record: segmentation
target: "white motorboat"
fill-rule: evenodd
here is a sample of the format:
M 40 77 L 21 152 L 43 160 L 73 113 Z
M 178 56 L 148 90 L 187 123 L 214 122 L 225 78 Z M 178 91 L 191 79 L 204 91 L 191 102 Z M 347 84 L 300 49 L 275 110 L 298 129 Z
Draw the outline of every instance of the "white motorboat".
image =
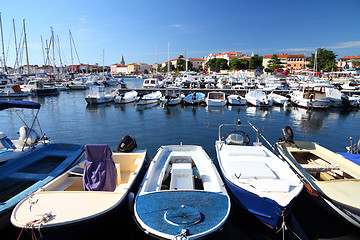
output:
M 4 88 L 5 89 L 0 90 L 0 97 L 26 97 L 33 94 L 31 91 L 22 91 L 20 85 L 16 84 L 6 84 Z
M 351 98 L 347 95 L 339 90 L 333 87 L 325 87 L 325 91 L 326 99 L 330 101 L 330 107 L 357 107 L 358 105 L 358 101 L 355 99 Z
M 220 176 L 214 164 L 202 147 L 191 145 L 172 145 L 160 147 L 149 167 L 135 199 L 134 209 L 135 219 L 141 229 L 149 235 L 164 239 L 194 239 L 203 238 L 216 233 L 228 219 L 230 211 L 230 199 Z
M 227 97 L 227 99 L 230 105 L 245 105 L 246 103 L 246 99 L 242 96 L 238 94 L 232 94 Z
M 290 212 L 295 200 L 304 186 L 300 180 L 287 164 L 262 145 L 258 138 L 259 132 L 257 131 L 256 140 L 253 145 L 249 145 L 251 141 L 248 134 L 242 130 L 253 125 L 242 125 L 239 120 L 233 124 L 223 124 L 219 126 L 219 139 L 215 143 L 217 157 L 221 172 L 228 187 L 234 196 L 237 203 L 242 207 L 252 213 L 265 224 L 273 229 L 278 229 L 283 225 L 283 221 Z M 235 127 L 236 131 L 231 131 L 225 135 L 221 135 L 221 127 Z
M 134 102 L 137 100 L 138 94 L 136 91 L 132 90 L 124 93 L 119 93 L 117 94 L 119 95 L 115 96 L 114 101 L 115 103 L 124 104 Z
M 183 101 L 183 99 L 185 96 L 181 91 L 179 88 L 168 88 L 167 90 L 166 88 L 165 94 L 161 99 L 162 103 L 166 106 L 171 106 L 179 104 Z
M 279 105 L 283 105 L 291 101 L 290 100 L 289 98 L 273 92 L 271 92 L 271 93 L 267 95 L 273 99 L 273 103 Z
M 311 84 L 303 84 L 305 85 L 301 85 L 299 90 L 295 90 L 290 94 L 291 98 L 291 101 L 296 105 L 300 107 L 307 108 L 327 108 L 330 106 L 330 102 L 326 97 L 325 90 L 326 86 L 319 84 L 321 85 Z
M 56 88 L 51 86 L 44 86 L 44 82 L 43 79 L 39 78 L 38 79 L 34 79 L 29 81 L 28 83 L 24 85 L 20 85 L 22 91 L 30 91 L 34 93 L 35 95 L 40 96 L 50 96 L 59 95 L 59 89 Z
M 86 89 L 86 85 L 88 80 L 88 77 L 79 77 L 75 78 L 75 79 L 71 81 L 66 83 L 65 86 L 71 90 L 84 90 Z
M 27 153 L 43 146 L 50 143 L 45 134 L 41 130 L 40 124 L 39 129 L 42 136 L 39 136 L 34 129 L 34 124 L 37 119 L 41 104 L 29 101 L 0 101 L 0 110 L 2 110 L 10 108 L 18 114 L 15 108 L 30 109 L 36 109 L 38 110 L 34 117 L 32 125 L 24 126 L 20 127 L 19 132 L 19 139 L 9 139 L 4 132 L 0 132 L 0 163 L 19 157 Z M 23 119 L 19 116 L 21 120 Z
M 87 233 L 91 231 L 95 233 L 102 230 L 104 225 L 99 224 L 99 222 L 105 223 L 109 218 L 113 221 L 119 221 L 123 219 L 129 207 L 129 202 L 128 197 L 135 196 L 130 193 L 136 191 L 145 173 L 146 168 L 145 156 L 146 158 L 146 150 L 142 150 L 134 152 L 112 152 L 107 145 L 102 144 L 100 145 L 85 145 L 85 161 L 72 168 L 67 172 L 59 176 L 25 199 L 16 205 L 11 216 L 11 223 L 18 228 L 24 228 L 36 235 L 39 230 L 40 234 L 48 239 L 80 239 Z
M 224 92 L 214 91 L 210 91 L 212 92 L 208 92 L 207 97 L 205 101 L 206 101 L 207 106 L 225 106 L 227 102 L 227 100 Z
M 156 91 L 143 95 L 139 95 L 138 99 L 137 100 L 137 104 L 140 105 L 144 105 L 148 104 L 157 103 L 159 102 L 162 96 L 162 93 L 160 91 Z
M 85 99 L 88 104 L 100 104 L 104 103 L 113 102 L 115 97 L 115 95 L 110 93 L 107 93 L 104 86 L 92 86 L 89 88 L 89 92 Z
M 159 87 L 159 83 L 157 78 L 146 78 L 148 79 L 144 79 L 142 86 L 144 88 L 157 88 Z
M 268 96 L 265 92 L 261 91 L 251 90 L 245 94 L 245 97 L 246 101 L 254 106 L 259 107 L 268 107 L 273 105 L 273 101 L 272 97 Z

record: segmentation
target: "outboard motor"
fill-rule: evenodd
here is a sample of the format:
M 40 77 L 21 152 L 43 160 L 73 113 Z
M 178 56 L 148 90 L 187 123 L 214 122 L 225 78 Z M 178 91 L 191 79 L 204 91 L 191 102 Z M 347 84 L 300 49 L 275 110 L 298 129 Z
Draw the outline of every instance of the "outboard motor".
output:
M 350 106 L 350 102 L 348 96 L 344 94 L 341 95 L 341 100 L 344 107 L 349 107 Z
M 286 126 L 282 128 L 283 137 L 278 139 L 281 141 L 285 141 L 287 143 L 294 143 L 293 139 L 294 135 L 292 129 L 290 128 L 292 127 Z
M 121 152 L 126 152 L 128 153 L 133 151 L 137 146 L 136 142 L 134 138 L 128 135 L 126 136 L 124 136 L 119 143 L 118 147 L 117 147 L 116 151 Z

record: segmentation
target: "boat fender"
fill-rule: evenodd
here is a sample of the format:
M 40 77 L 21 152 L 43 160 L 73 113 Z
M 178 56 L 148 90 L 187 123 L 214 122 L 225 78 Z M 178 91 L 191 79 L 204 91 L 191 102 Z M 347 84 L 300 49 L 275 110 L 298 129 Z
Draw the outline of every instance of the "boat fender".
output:
M 129 192 L 128 197 L 128 208 L 131 213 L 133 212 L 134 203 L 134 199 L 135 197 L 133 192 Z
M 35 130 L 32 129 L 31 132 L 28 127 L 24 126 L 20 127 L 19 131 L 20 137 L 19 135 L 19 140 L 26 141 L 27 144 L 32 144 L 37 142 L 39 138 L 39 137 L 35 131 Z

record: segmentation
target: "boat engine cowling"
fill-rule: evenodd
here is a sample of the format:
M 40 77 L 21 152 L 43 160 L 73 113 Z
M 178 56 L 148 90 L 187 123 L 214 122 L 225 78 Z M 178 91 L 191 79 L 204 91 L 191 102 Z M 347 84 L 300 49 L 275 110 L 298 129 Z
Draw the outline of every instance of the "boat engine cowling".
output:
M 121 152 L 132 152 L 137 146 L 136 142 L 134 138 L 128 135 L 126 136 L 124 136 L 119 143 L 118 147 L 117 147 L 116 151 Z
M 287 142 L 293 143 L 293 139 L 294 135 L 293 131 L 290 126 L 286 126 L 282 128 L 283 137 L 279 139 L 279 140 Z

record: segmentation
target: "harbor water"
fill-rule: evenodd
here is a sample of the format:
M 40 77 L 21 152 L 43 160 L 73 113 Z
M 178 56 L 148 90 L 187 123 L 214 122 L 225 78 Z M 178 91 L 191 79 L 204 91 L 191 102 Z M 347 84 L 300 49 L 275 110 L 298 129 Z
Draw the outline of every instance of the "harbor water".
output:
M 157 150 L 161 145 L 181 144 L 192 144 L 202 146 L 212 159 L 216 162 L 215 142 L 218 138 L 218 129 L 220 124 L 233 122 L 239 118 L 244 124 L 248 121 L 257 126 L 270 143 L 274 144 L 282 136 L 281 127 L 290 126 L 294 132 L 294 140 L 313 141 L 335 152 L 345 152 L 351 136 L 356 142 L 360 137 L 360 112 L 356 109 L 345 110 L 341 109 L 313 110 L 300 109 L 296 107 L 283 107 L 275 106 L 264 109 L 247 106 L 228 106 L 222 107 L 190 106 L 180 105 L 168 107 L 164 107 L 159 104 L 148 106 L 138 106 L 134 103 L 123 105 L 112 103 L 96 105 L 87 105 L 85 99 L 86 91 L 62 91 L 59 96 L 39 97 L 33 97 L 26 99 L 40 103 L 41 107 L 39 114 L 41 129 L 51 141 L 58 143 L 93 144 L 107 144 L 114 150 L 123 136 L 129 135 L 135 138 L 139 149 L 148 149 L 147 157 L 149 161 L 154 157 Z M 318 207 L 302 194 L 295 205 L 287 230 L 276 234 L 271 232 L 246 212 L 234 206 L 229 220 L 223 230 L 222 238 L 229 239 L 360 239 L 360 231 L 348 223 L 329 214 Z M 2 110 L 0 114 L 0 130 L 6 133 L 9 138 L 15 139 L 20 126 L 24 125 L 12 110 Z M 18 113 L 28 122 L 34 117 L 36 110 L 18 109 Z M 142 79 L 125 79 L 128 88 L 136 88 L 141 86 Z M 246 131 L 252 132 L 251 141 L 255 140 L 255 131 L 250 128 Z M 140 239 L 145 236 L 137 237 L 131 234 L 132 239 Z M 18 234 L 19 230 L 14 228 L 14 235 Z

